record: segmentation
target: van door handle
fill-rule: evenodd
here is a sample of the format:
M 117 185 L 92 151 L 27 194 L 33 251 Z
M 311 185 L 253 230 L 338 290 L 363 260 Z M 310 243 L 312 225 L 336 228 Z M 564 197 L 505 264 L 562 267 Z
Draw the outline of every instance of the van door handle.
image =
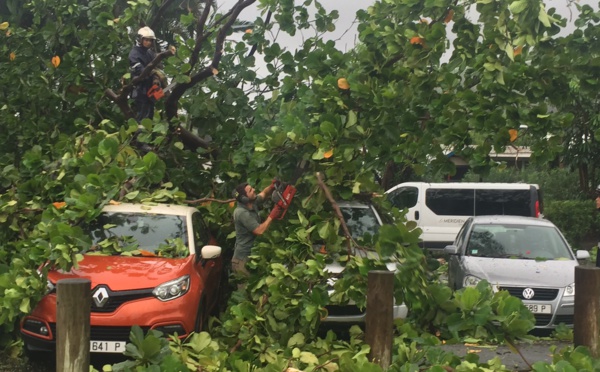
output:
M 419 212 L 417 211 L 415 211 L 415 220 L 419 220 Z

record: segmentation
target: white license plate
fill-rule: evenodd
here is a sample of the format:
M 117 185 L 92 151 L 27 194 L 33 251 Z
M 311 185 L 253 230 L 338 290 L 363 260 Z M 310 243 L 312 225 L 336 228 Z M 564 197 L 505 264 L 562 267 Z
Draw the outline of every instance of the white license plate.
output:
M 124 353 L 126 346 L 126 342 L 122 341 L 90 341 L 90 353 Z
M 528 308 L 533 314 L 551 314 L 552 312 L 552 307 L 551 305 L 543 304 L 525 304 Z

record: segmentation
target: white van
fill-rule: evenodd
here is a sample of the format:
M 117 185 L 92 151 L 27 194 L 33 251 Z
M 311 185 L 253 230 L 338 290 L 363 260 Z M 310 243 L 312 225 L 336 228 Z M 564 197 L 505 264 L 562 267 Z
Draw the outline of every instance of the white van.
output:
M 542 197 L 538 185 L 519 183 L 440 183 L 408 182 L 397 185 L 385 192 L 392 205 L 400 209 L 408 208 L 407 219 L 417 222 L 418 227 L 422 229 L 422 247 L 430 249 L 442 249 L 453 242 L 458 231 L 469 216 L 486 215 L 512 215 L 542 217 L 543 209 Z

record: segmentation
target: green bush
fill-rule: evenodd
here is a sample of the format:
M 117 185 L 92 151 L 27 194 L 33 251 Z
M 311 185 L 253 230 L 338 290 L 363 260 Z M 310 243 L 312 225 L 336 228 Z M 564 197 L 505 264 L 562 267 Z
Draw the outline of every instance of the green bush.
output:
M 575 248 L 583 248 L 582 243 L 587 239 L 591 239 L 598 234 L 599 230 L 598 226 L 599 218 L 595 206 L 595 202 L 591 200 L 572 200 L 548 201 L 545 202 L 544 214 L 546 218 L 554 223 L 563 233 L 571 245 Z
M 462 181 L 467 182 L 517 182 L 535 184 L 539 185 L 545 201 L 572 200 L 585 200 L 587 197 L 581 190 L 577 173 L 567 169 L 562 168 L 544 169 L 537 169 L 531 165 L 522 169 L 512 167 L 492 169 L 488 175 L 482 176 L 470 172 L 466 174 Z

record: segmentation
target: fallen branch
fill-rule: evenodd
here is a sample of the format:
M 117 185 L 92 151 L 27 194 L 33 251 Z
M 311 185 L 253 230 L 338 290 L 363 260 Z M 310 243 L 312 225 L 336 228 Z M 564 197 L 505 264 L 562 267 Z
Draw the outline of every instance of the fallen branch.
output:
M 348 255 L 352 255 L 352 251 L 351 251 L 353 239 L 350 233 L 342 213 L 338 205 L 333 198 L 331 193 L 328 188 L 325 184 L 322 177 L 321 173 L 317 171 L 316 175 L 318 184 L 324 192 L 326 197 L 330 202 L 336 214 L 336 216 L 339 220 L 345 236 L 347 239 L 348 251 Z
M 235 199 L 231 199 L 223 200 L 211 198 L 200 198 L 202 199 L 188 200 L 183 201 L 188 204 L 199 204 L 207 202 L 214 202 L 223 204 L 227 204 L 235 201 Z

